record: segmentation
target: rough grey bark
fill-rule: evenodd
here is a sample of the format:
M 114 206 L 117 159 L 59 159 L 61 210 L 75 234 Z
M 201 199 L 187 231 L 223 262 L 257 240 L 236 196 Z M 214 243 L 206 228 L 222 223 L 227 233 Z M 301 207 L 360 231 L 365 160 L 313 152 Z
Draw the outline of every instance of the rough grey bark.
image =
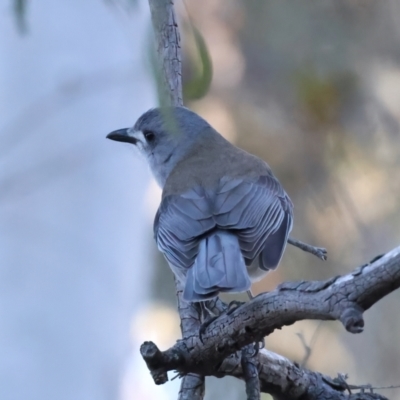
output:
M 258 371 L 258 367 L 260 364 L 254 358 L 256 352 L 253 345 L 249 345 L 244 347 L 241 351 L 241 364 L 243 377 L 245 381 L 247 398 L 249 400 L 256 400 L 260 399 L 260 381 Z
M 260 295 L 231 313 L 222 315 L 207 327 L 201 339 L 195 334 L 178 342 L 171 348 L 161 353 L 153 342 L 146 342 L 141 346 L 141 351 L 152 373 L 156 376 L 170 370 L 176 370 L 182 374 L 191 373 L 219 376 L 231 375 L 243 378 L 240 359 L 240 349 L 267 336 L 275 330 L 303 319 L 339 320 L 350 333 L 361 333 L 364 325 L 363 312 L 385 296 L 400 286 L 400 247 L 398 247 L 371 263 L 361 266 L 348 275 L 335 277 L 325 281 L 283 283 L 274 291 Z M 272 392 L 289 399 L 351 398 L 343 393 L 347 386 L 322 375 L 307 370 L 279 356 L 262 350 L 257 357 L 259 376 L 262 391 Z M 145 356 L 150 350 L 159 352 L 157 362 L 153 363 L 154 359 Z
M 183 286 L 176 278 L 175 280 L 178 309 L 181 321 L 181 330 L 183 338 L 189 338 L 194 332 L 198 332 L 200 328 L 200 317 L 199 310 L 194 303 L 188 303 L 183 298 Z M 193 373 L 190 373 L 183 376 L 179 393 L 179 400 L 201 400 L 204 398 L 205 388 L 205 378 L 201 375 Z
M 174 10 L 174 4 L 172 0 L 149 0 L 152 22 L 155 35 L 159 72 L 161 93 L 163 93 L 162 100 L 170 105 L 183 106 L 182 86 L 181 71 L 181 49 L 179 29 L 176 16 Z

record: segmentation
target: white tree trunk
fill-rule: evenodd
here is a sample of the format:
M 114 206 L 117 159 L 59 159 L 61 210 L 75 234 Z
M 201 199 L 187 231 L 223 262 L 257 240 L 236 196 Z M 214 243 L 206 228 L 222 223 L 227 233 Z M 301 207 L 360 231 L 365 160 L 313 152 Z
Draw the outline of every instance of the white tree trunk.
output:
M 144 47 L 150 23 L 147 3 L 133 9 L 129 16 L 99 0 L 43 0 L 28 3 L 28 34 L 22 37 L 16 30 L 10 0 L 7 9 L 3 4 L 0 16 L 0 386 L 0 400 L 105 400 L 118 398 L 130 347 L 129 329 L 132 313 L 145 301 L 151 267 L 145 259 L 147 245 L 151 236 L 143 200 L 149 176 L 144 164 L 126 147 L 105 140 L 108 131 L 132 124 L 141 113 L 155 104 L 153 84 L 146 65 Z

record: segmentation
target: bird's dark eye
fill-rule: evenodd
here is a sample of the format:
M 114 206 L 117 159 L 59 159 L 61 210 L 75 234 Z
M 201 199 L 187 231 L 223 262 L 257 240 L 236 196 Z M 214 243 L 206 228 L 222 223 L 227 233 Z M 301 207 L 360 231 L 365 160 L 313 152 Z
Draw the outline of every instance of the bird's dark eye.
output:
M 155 134 L 151 131 L 144 131 L 143 134 L 147 142 L 151 142 L 154 141 L 155 137 Z

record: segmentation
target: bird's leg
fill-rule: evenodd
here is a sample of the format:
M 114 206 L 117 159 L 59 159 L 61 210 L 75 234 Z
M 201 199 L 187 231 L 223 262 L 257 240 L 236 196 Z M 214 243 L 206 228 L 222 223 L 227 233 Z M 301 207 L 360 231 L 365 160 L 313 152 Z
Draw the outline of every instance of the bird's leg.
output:
M 201 314 L 202 323 L 199 330 L 199 337 L 202 342 L 202 336 L 208 326 L 220 316 L 225 313 L 229 315 L 235 310 L 246 303 L 244 302 L 234 300 L 230 302 L 225 310 L 220 310 L 219 314 L 217 314 L 212 310 L 208 306 L 208 301 L 200 302 L 199 303 Z M 250 289 L 247 293 L 250 293 L 249 297 L 252 296 Z
M 312 254 L 324 261 L 327 259 L 327 251 L 325 248 L 317 247 L 307 244 L 298 240 L 292 238 L 288 238 L 287 242 L 292 245 L 304 251 Z
M 244 304 L 245 304 L 245 302 L 241 302 L 236 300 L 232 300 L 228 305 L 228 310 L 226 311 L 227 315 L 229 315 L 235 310 Z M 246 291 L 250 301 L 251 300 L 255 297 L 252 293 L 250 289 Z
M 226 312 L 227 315 L 229 315 L 235 310 L 245 304 L 247 302 L 236 301 L 238 300 L 233 300 L 228 304 L 228 308 Z M 251 291 L 251 289 L 250 289 L 246 291 L 246 292 L 250 300 L 252 300 L 254 297 Z
M 212 310 L 208 305 L 208 301 L 199 302 L 200 311 L 202 323 L 199 330 L 199 337 L 201 342 L 203 343 L 202 337 L 206 330 L 209 325 L 213 322 L 220 316 L 225 313 L 229 316 L 233 311 L 242 306 L 242 305 L 246 303 L 234 300 L 229 303 L 227 308 L 225 310 L 221 309 L 219 314 L 215 314 L 215 307 L 212 307 L 211 303 Z M 254 356 L 258 354 L 259 350 L 265 347 L 265 340 L 263 337 L 262 340 L 254 343 Z M 246 291 L 250 301 L 255 298 L 255 297 L 250 289 Z
M 215 313 L 209 306 L 208 301 L 201 301 L 203 302 L 199 302 L 199 304 L 201 312 L 201 320 L 204 322 L 211 317 L 212 318 L 217 316 L 220 314 Z

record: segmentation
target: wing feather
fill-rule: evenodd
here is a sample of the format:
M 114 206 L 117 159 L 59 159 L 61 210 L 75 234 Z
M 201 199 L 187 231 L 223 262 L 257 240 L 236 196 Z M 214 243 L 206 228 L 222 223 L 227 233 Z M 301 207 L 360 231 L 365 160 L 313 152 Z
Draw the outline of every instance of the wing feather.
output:
M 241 251 L 248 265 L 252 262 L 262 253 L 260 267 L 271 269 L 274 262 L 279 261 L 292 226 L 292 203 L 277 180 L 272 175 L 266 175 L 254 180 L 234 178 L 222 178 L 216 188 L 203 188 L 198 186 L 180 195 L 171 195 L 163 198 L 154 222 L 154 233 L 159 249 L 163 252 L 171 266 L 178 269 L 185 274 L 188 268 L 192 266 L 199 252 L 199 246 L 202 240 L 212 231 L 218 229 L 228 230 L 237 234 Z M 196 277 L 195 282 L 204 282 L 205 287 L 212 280 L 218 280 L 217 274 L 225 273 L 215 268 L 213 277 L 202 276 Z M 274 251 L 273 255 L 268 256 L 268 237 Z M 201 286 L 193 289 L 201 294 Z

